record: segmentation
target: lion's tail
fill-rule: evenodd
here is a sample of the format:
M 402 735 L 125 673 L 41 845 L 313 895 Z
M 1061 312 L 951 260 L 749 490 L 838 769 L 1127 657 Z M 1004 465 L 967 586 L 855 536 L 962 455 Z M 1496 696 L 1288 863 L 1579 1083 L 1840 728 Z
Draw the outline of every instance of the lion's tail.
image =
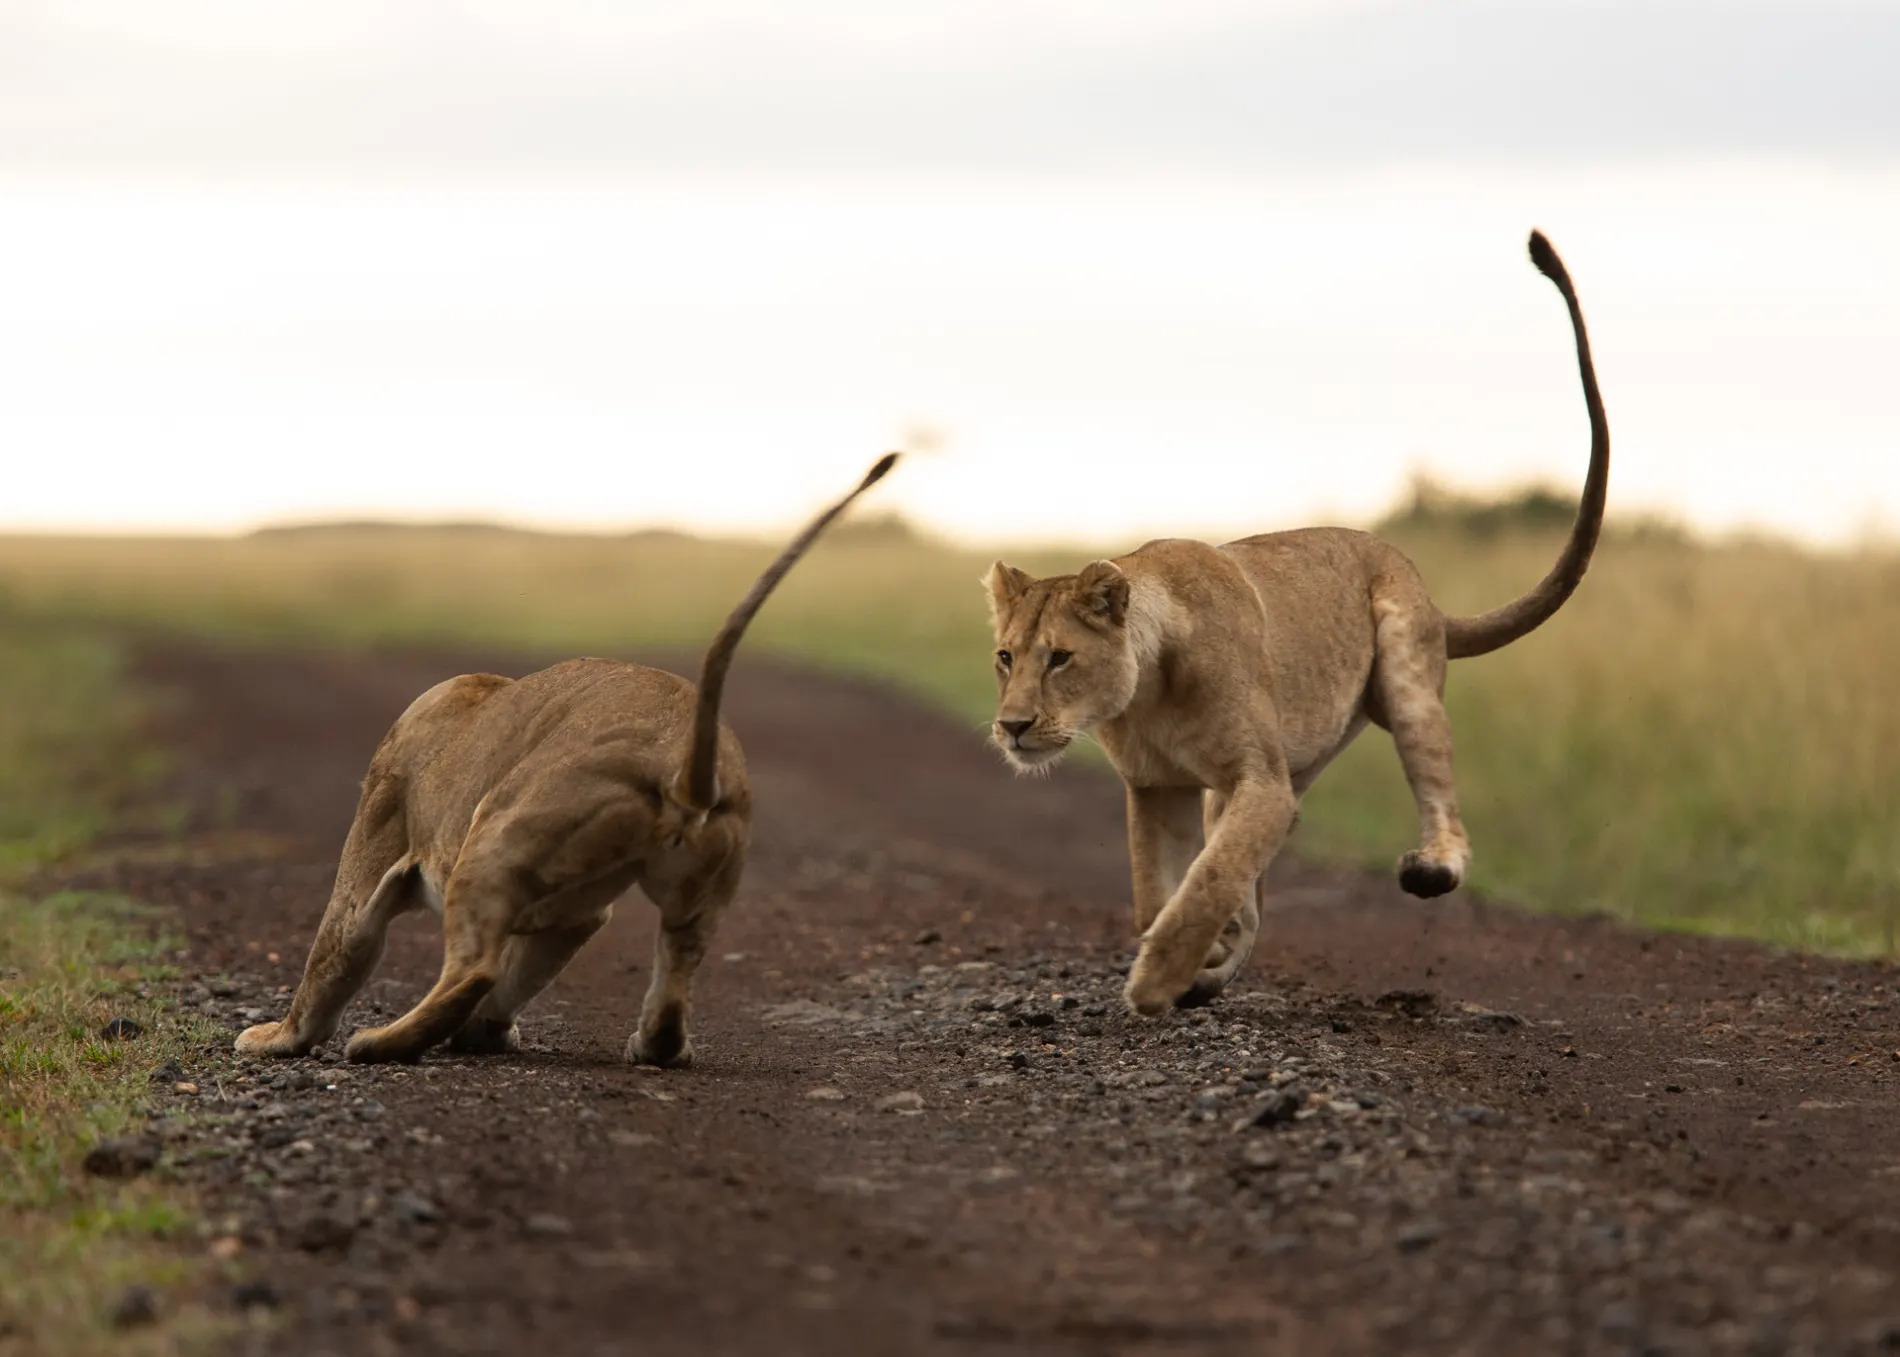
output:
M 853 491 L 821 513 L 796 536 L 736 606 L 710 644 L 703 660 L 689 757 L 680 789 L 681 799 L 693 810 L 706 811 L 718 800 L 716 772 L 719 706 L 725 678 L 746 628 L 775 587 L 803 555 L 813 542 L 856 498 L 882 478 L 898 460 L 897 452 L 883 455 Z
M 1554 567 L 1534 589 L 1509 604 L 1477 616 L 1446 619 L 1447 656 L 1454 659 L 1485 654 L 1520 639 L 1555 614 L 1581 582 L 1598 541 L 1605 508 L 1609 467 L 1609 434 L 1580 305 L 1566 268 L 1542 232 L 1532 231 L 1528 250 L 1537 268 L 1555 284 L 1567 304 L 1575 337 L 1581 379 L 1591 426 L 1591 457 L 1577 516 L 1566 545 Z

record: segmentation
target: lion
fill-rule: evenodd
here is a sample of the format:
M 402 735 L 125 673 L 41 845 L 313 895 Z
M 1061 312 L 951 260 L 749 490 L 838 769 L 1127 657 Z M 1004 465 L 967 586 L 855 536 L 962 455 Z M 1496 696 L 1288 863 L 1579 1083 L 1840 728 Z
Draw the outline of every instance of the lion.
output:
M 889 453 L 843 498 L 813 520 L 758 579 L 708 646 L 698 685 L 661 670 L 607 659 L 574 659 L 516 680 L 489 674 L 459 676 L 428 689 L 398 718 L 373 755 L 327 907 L 286 1017 L 248 1028 L 235 1040 L 238 1053 L 297 1057 L 328 1040 L 380 957 L 391 920 L 425 906 L 442 917 L 444 956 L 440 977 L 426 996 L 398 1021 L 352 1035 L 344 1053 L 355 1062 L 414 1061 L 443 1040 L 458 1052 L 484 1054 L 519 1050 L 518 1015 L 610 918 L 615 900 L 637 883 L 662 914 L 652 977 L 626 1053 L 629 1062 L 682 1067 L 694 1056 L 688 1025 L 691 983 L 719 917 L 737 890 L 747 853 L 752 805 L 742 748 L 718 714 L 725 677 L 744 631 L 771 591 L 825 528 L 896 463 Z
M 1590 460 L 1578 514 L 1557 563 L 1536 588 L 1504 607 L 1473 617 L 1447 617 L 1435 606 L 1416 567 L 1398 549 L 1364 532 L 1329 527 L 1270 533 L 1217 545 L 1166 538 L 1068 575 L 1039 579 L 997 560 L 985 577 L 997 648 L 993 741 L 1018 773 L 1046 772 L 1078 736 L 1092 731 L 1124 782 L 1138 953 L 1124 989 L 1129 1008 L 1144 1015 L 1207 1002 L 1221 993 L 1252 952 L 1264 897 L 1264 874 L 1295 822 L 1302 796 L 1369 721 L 1391 733 L 1417 805 L 1422 842 L 1398 861 L 1399 884 L 1424 899 L 1454 891 L 1466 878 L 1471 855 L 1453 784 L 1451 733 L 1442 701 L 1448 661 L 1488 653 L 1523 637 L 1554 615 L 1581 582 L 1599 537 L 1607 491 L 1610 441 L 1581 308 L 1566 269 L 1544 235 L 1533 231 L 1528 246 L 1533 263 L 1558 289 L 1568 307 L 1591 430 Z

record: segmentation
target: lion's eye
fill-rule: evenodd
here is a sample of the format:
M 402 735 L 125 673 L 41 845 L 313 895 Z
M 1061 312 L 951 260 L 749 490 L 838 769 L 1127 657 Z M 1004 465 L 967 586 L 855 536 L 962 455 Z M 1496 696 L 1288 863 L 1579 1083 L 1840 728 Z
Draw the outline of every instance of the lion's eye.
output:
M 1007 669 L 1011 667 L 1013 659 L 1011 652 L 1007 649 L 999 649 L 996 653 L 996 657 L 997 661 L 1002 668 Z
M 1071 652 L 1065 650 L 1057 649 L 1051 652 L 1049 659 L 1049 669 L 1052 670 L 1060 668 L 1068 664 L 1073 657 Z

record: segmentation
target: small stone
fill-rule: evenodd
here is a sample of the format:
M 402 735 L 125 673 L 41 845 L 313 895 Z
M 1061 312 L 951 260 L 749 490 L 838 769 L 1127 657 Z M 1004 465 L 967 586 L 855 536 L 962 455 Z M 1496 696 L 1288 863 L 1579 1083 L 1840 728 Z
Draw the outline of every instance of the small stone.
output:
M 228 998 L 236 996 L 239 992 L 238 986 L 228 978 L 222 977 L 214 977 L 204 981 L 205 988 L 213 997 Z
M 173 1084 L 173 1092 L 185 1095 L 196 1095 L 200 1090 L 196 1082 L 188 1081 L 179 1081 Z
M 1626 1337 L 1635 1335 L 1639 1328 L 1640 1320 L 1634 1307 L 1626 1302 L 1612 1302 L 1599 1313 L 1598 1327 L 1605 1335 L 1613 1337 Z
M 389 1207 L 398 1218 L 413 1223 L 431 1223 L 440 1219 L 440 1210 L 430 1199 L 410 1191 L 397 1191 L 389 1197 Z
M 298 1247 L 310 1253 L 344 1249 L 355 1235 L 356 1221 L 338 1214 L 319 1213 L 306 1218 L 297 1230 L 296 1241 Z
M 262 1281 L 251 1281 L 238 1284 L 232 1289 L 231 1298 L 233 1307 L 240 1310 L 265 1309 L 275 1309 L 282 1303 L 279 1294 L 270 1283 Z
M 1027 1070 L 1031 1064 L 1028 1055 L 1020 1051 L 1012 1050 L 1004 1053 L 1004 1060 L 1013 1068 L 1019 1070 Z
M 1065 1011 L 1075 1009 L 1080 1006 L 1081 1001 L 1073 995 L 1062 995 L 1058 1002 L 1058 1007 Z
M 1443 1234 L 1442 1228 L 1437 1223 L 1420 1221 L 1404 1226 L 1394 1235 L 1394 1244 L 1400 1252 L 1417 1252 L 1436 1242 Z
M 1039 1028 L 1053 1026 L 1057 1021 L 1055 1015 L 1046 1011 L 1029 1011 L 1021 1014 L 1015 1021 L 1026 1027 Z
M 564 1217 L 550 1213 L 537 1213 L 528 1216 L 524 1222 L 524 1230 L 531 1235 L 548 1236 L 563 1236 L 571 1234 L 573 1230 L 571 1223 Z
M 877 1110 L 903 1114 L 911 1114 L 920 1113 L 924 1107 L 924 1101 L 921 1095 L 914 1091 L 903 1091 L 880 1098 L 876 1104 Z
M 96 1176 L 112 1178 L 132 1178 L 149 1171 L 156 1165 L 162 1152 L 162 1144 L 156 1137 L 145 1135 L 109 1138 L 100 1142 L 87 1152 L 82 1165 L 86 1172 Z
M 105 1040 L 132 1040 L 142 1035 L 144 1030 L 140 1024 L 130 1018 L 116 1017 L 106 1023 L 99 1031 L 99 1036 Z
M 1293 1082 L 1267 1094 L 1243 1120 L 1242 1128 L 1271 1128 L 1291 1123 L 1306 1101 L 1306 1092 L 1301 1085 Z
M 152 1287 L 141 1284 L 133 1284 L 125 1287 L 115 1301 L 109 1313 L 110 1322 L 114 1328 L 124 1329 L 150 1324 L 158 1318 L 159 1296 Z
M 941 941 L 942 937 L 941 931 L 933 926 L 920 931 L 913 940 L 915 945 L 921 946 L 933 944 Z
M 223 1235 L 213 1240 L 208 1250 L 211 1256 L 222 1261 L 228 1261 L 238 1256 L 242 1249 L 242 1241 L 236 1235 Z
M 607 1139 L 613 1145 L 624 1148 L 640 1148 L 658 1143 L 658 1137 L 651 1134 L 635 1132 L 619 1128 L 612 1128 L 607 1133 Z
M 1494 1126 L 1503 1122 L 1503 1114 L 1496 1109 L 1484 1106 L 1467 1106 L 1452 1109 L 1450 1115 L 1454 1118 L 1472 1125 Z
M 805 1097 L 811 1100 L 830 1102 L 843 1101 L 846 1096 L 842 1090 L 828 1086 L 819 1086 L 806 1091 Z
M 183 1080 L 185 1071 L 175 1062 L 168 1060 L 152 1071 L 149 1076 L 149 1081 L 155 1085 L 172 1085 Z
M 1273 1142 L 1266 1140 L 1253 1140 L 1246 1144 L 1242 1151 L 1242 1163 L 1247 1169 L 1265 1172 L 1279 1168 L 1282 1162 L 1279 1150 Z
M 1501 1011 L 1479 1010 L 1468 1015 L 1465 1020 L 1466 1025 L 1473 1030 L 1494 1034 L 1499 1034 L 1515 1030 L 1523 1025 L 1523 1019 L 1512 1013 Z

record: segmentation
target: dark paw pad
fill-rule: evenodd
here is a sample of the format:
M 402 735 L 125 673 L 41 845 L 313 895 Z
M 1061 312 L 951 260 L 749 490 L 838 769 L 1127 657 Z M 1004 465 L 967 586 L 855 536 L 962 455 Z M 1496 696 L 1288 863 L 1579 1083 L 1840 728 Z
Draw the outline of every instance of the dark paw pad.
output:
M 1434 898 L 1451 892 L 1460 884 L 1458 875 L 1448 866 L 1424 858 L 1414 853 L 1409 853 L 1401 860 L 1399 878 L 1402 889 L 1413 896 L 1421 898 Z

